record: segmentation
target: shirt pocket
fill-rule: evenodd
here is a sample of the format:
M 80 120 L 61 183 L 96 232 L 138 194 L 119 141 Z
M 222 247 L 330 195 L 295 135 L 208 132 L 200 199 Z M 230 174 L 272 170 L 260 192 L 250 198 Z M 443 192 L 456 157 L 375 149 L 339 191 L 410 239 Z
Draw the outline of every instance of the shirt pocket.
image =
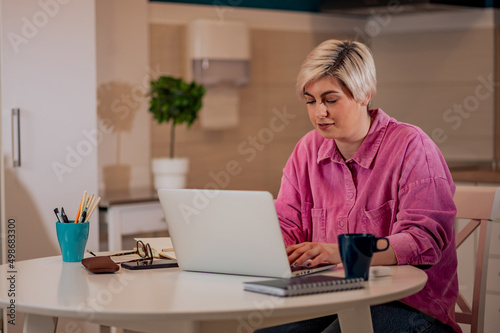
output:
M 378 236 L 385 236 L 389 235 L 390 231 L 395 220 L 395 200 L 389 200 L 377 208 L 370 210 L 365 210 L 365 215 L 363 219 L 364 231 L 375 234 Z
M 326 242 L 326 209 L 320 208 L 311 208 L 312 228 L 312 242 Z

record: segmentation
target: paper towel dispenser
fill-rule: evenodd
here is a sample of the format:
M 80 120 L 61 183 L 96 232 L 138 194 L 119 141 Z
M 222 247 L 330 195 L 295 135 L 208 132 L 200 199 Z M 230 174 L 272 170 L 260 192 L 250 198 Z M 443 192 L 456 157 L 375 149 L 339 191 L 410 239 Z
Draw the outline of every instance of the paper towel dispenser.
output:
M 191 22 L 188 27 L 188 54 L 191 67 L 192 78 L 197 82 L 206 85 L 213 85 L 224 82 L 231 82 L 238 86 L 246 85 L 249 81 L 250 46 L 248 26 L 244 22 L 234 21 L 220 21 L 204 19 L 199 19 Z
M 236 127 L 239 121 L 239 88 L 249 83 L 250 79 L 250 44 L 249 29 L 245 22 L 221 20 L 198 19 L 189 23 L 187 29 L 187 78 L 205 86 L 206 92 L 203 102 L 203 106 L 200 112 L 200 121 L 203 128 L 213 130 L 221 130 Z
M 193 77 L 196 82 L 209 86 L 227 82 L 233 83 L 237 86 L 243 86 L 249 83 L 249 61 L 245 60 L 221 60 L 199 59 L 193 59 L 192 65 L 193 67 Z

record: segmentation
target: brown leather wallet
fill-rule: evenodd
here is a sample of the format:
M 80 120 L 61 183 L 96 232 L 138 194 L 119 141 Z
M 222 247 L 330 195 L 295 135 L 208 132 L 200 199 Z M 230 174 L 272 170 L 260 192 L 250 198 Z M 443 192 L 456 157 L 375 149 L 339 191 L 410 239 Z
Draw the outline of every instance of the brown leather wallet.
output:
M 81 262 L 85 268 L 89 271 L 93 273 L 99 274 L 106 273 L 114 273 L 120 269 L 119 265 L 114 262 L 110 257 L 106 256 L 97 256 L 95 257 L 83 258 Z

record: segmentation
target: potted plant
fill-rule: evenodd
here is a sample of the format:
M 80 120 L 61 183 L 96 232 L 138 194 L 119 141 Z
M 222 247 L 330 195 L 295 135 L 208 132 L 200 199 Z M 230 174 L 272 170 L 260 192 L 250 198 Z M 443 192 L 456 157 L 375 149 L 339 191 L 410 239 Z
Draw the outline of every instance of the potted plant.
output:
M 194 82 L 188 83 L 182 79 L 169 76 L 162 76 L 150 82 L 150 89 L 149 96 L 151 97 L 149 110 L 159 124 L 165 122 L 170 124 L 170 141 L 169 158 L 155 158 L 152 162 L 152 170 L 155 177 L 155 188 L 181 188 L 185 187 L 185 181 L 189 163 L 188 158 L 178 158 L 174 157 L 175 141 L 175 127 L 186 122 L 188 129 L 198 117 L 198 113 L 202 106 L 202 99 L 206 91 L 204 87 Z

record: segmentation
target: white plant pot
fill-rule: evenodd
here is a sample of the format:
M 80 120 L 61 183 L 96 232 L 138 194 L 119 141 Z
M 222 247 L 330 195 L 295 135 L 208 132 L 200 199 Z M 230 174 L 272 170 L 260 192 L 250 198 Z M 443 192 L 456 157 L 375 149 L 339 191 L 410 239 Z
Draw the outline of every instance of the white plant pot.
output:
M 152 161 L 152 170 L 154 178 L 154 186 L 156 190 L 163 188 L 176 189 L 185 188 L 186 184 L 186 178 L 189 167 L 189 160 L 186 158 L 154 158 Z

